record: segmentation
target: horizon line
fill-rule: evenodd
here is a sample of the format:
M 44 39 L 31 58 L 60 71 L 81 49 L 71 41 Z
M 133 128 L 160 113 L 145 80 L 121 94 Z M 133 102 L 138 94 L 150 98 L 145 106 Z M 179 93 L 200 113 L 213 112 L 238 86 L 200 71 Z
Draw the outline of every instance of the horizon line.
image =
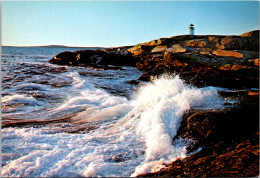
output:
M 64 47 L 65 48 L 111 48 L 128 47 L 133 46 L 144 43 L 151 42 L 149 41 L 145 42 L 141 42 L 136 44 L 130 45 L 113 46 L 108 47 L 100 46 L 82 46 L 70 46 L 58 44 L 42 45 L 34 45 L 30 46 L 22 45 L 5 45 L 1 44 L 1 47 L 47 47 L 60 48 Z M 211 34 L 212 35 L 208 34 L 202 35 L 200 34 L 196 35 L 196 34 L 192 36 L 239 36 L 245 33 L 251 32 L 254 31 L 260 30 L 260 29 L 254 29 L 256 30 L 251 30 L 243 33 L 239 35 L 225 35 L 219 34 L 215 35 Z M 164 38 L 170 38 L 178 36 L 182 36 L 191 35 L 189 34 L 182 34 L 180 35 L 176 35 L 168 37 L 162 37 L 157 39 L 157 38 L 150 41 L 161 39 Z

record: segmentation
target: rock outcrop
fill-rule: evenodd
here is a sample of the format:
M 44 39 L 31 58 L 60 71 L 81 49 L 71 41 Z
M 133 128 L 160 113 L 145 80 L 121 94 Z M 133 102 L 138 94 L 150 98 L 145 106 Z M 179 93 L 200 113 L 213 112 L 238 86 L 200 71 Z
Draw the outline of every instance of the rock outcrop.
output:
M 236 92 L 223 92 L 219 94 L 226 97 L 236 97 L 243 95 L 243 98 L 237 106 L 223 110 L 198 111 L 195 110 L 191 111 L 184 116 L 180 127 L 174 140 L 178 138 L 191 139 L 195 142 L 188 148 L 188 152 L 193 152 L 200 148 L 201 150 L 194 153 L 183 159 L 179 159 L 166 166 L 166 168 L 154 173 L 145 174 L 139 176 L 152 177 L 250 177 L 259 175 L 259 113 L 258 109 L 259 103 L 258 96 L 250 95 L 250 91 L 240 91 Z
M 225 103 L 231 107 L 224 110 L 212 110 L 208 111 L 196 110 L 192 110 L 184 115 L 184 116 L 177 134 L 173 140 L 173 145 L 176 138 L 191 139 L 195 142 L 188 147 L 188 152 L 191 153 L 199 148 L 202 150 L 190 155 L 184 159 L 179 159 L 166 166 L 166 168 L 155 173 L 151 173 L 139 176 L 188 177 L 209 177 L 213 176 L 218 177 L 226 177 L 259 176 L 259 29 L 236 36 L 204 35 L 183 35 L 160 39 L 132 46 L 99 50 L 87 50 L 72 52 L 63 52 L 52 58 L 49 62 L 62 65 L 79 65 L 89 67 L 105 69 L 113 65 L 112 69 L 117 69 L 121 66 L 135 66 L 144 73 L 137 79 L 128 82 L 135 85 L 142 81 L 150 81 L 152 77 L 166 73 L 172 73 L 177 74 L 188 83 L 198 87 L 215 86 L 237 90 L 233 92 L 220 92 L 219 95 L 223 97 L 234 98 L 239 100 L 238 104 Z M 247 90 L 253 88 L 258 90 Z
M 257 64 L 257 59 L 259 62 L 259 35 L 257 35 L 260 31 L 254 31 L 238 36 L 195 36 L 183 35 L 169 38 L 167 43 L 163 42 L 158 46 L 156 46 L 152 49 L 144 51 L 135 57 L 140 57 L 136 65 L 139 70 L 144 71 L 144 74 L 138 79 L 148 81 L 150 76 L 157 75 L 167 72 L 179 74 L 181 78 L 185 79 L 187 82 L 200 87 L 210 85 L 231 88 L 229 89 L 247 88 L 254 87 L 258 88 L 259 84 L 259 65 Z M 141 48 L 145 48 L 145 45 L 151 45 L 151 43 L 143 43 Z M 252 62 L 254 59 L 256 62 Z

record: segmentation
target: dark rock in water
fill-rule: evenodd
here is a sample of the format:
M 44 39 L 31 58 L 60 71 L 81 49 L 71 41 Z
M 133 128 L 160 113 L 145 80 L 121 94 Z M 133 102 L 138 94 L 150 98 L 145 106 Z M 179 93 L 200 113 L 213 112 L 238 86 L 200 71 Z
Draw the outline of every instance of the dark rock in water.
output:
M 76 55 L 78 54 L 72 52 L 66 51 L 61 53 L 60 53 L 56 56 L 53 57 L 49 62 L 54 64 L 65 65 L 77 65 L 78 63 L 76 59 Z
M 141 82 L 138 80 L 130 80 L 132 81 L 127 81 L 126 83 L 134 85 L 137 85 Z
M 88 67 L 97 68 L 115 69 L 117 70 L 120 68 L 114 68 L 107 65 L 122 66 L 135 66 L 137 59 L 134 57 L 129 53 L 124 53 L 115 51 L 97 50 L 80 50 L 82 51 L 68 52 L 64 52 L 60 53 L 56 56 L 53 57 L 49 62 L 54 64 L 65 65 L 70 65 L 75 66 L 79 65 L 81 66 L 83 65 Z
M 91 64 L 92 60 L 91 59 L 92 56 L 96 55 L 96 52 L 93 50 L 83 50 L 75 52 L 76 54 L 76 59 L 79 64 L 89 64 L 87 65 Z
M 106 65 L 104 69 L 107 70 L 125 70 L 125 69 L 119 66 L 116 66 Z
M 150 81 L 151 77 L 151 74 L 149 73 L 144 73 L 137 79 L 141 81 L 146 81 L 146 82 Z

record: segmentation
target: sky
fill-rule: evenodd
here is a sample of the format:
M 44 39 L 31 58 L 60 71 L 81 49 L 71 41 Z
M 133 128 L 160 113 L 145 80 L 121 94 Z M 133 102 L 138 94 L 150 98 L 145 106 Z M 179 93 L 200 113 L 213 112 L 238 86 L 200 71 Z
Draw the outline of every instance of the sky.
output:
M 1 2 L 2 20 L 2 46 L 28 46 L 51 45 L 59 45 L 89 47 L 114 47 L 128 45 L 133 45 L 164 37 L 169 37 L 178 35 L 189 34 L 188 26 L 194 23 L 195 35 L 239 35 L 246 32 L 259 29 L 259 1 L 9 1 L 5 0 Z

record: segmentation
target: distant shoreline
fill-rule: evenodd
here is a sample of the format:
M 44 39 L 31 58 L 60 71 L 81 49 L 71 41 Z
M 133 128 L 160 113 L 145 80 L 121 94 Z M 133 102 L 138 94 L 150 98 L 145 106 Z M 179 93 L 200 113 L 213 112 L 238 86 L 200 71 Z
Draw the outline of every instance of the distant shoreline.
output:
M 4 47 L 20 47 L 35 48 L 39 47 L 44 48 L 86 48 L 97 49 L 101 49 L 99 48 L 103 49 L 106 47 L 75 47 L 71 46 L 57 45 L 45 45 L 43 46 L 1 46 Z

